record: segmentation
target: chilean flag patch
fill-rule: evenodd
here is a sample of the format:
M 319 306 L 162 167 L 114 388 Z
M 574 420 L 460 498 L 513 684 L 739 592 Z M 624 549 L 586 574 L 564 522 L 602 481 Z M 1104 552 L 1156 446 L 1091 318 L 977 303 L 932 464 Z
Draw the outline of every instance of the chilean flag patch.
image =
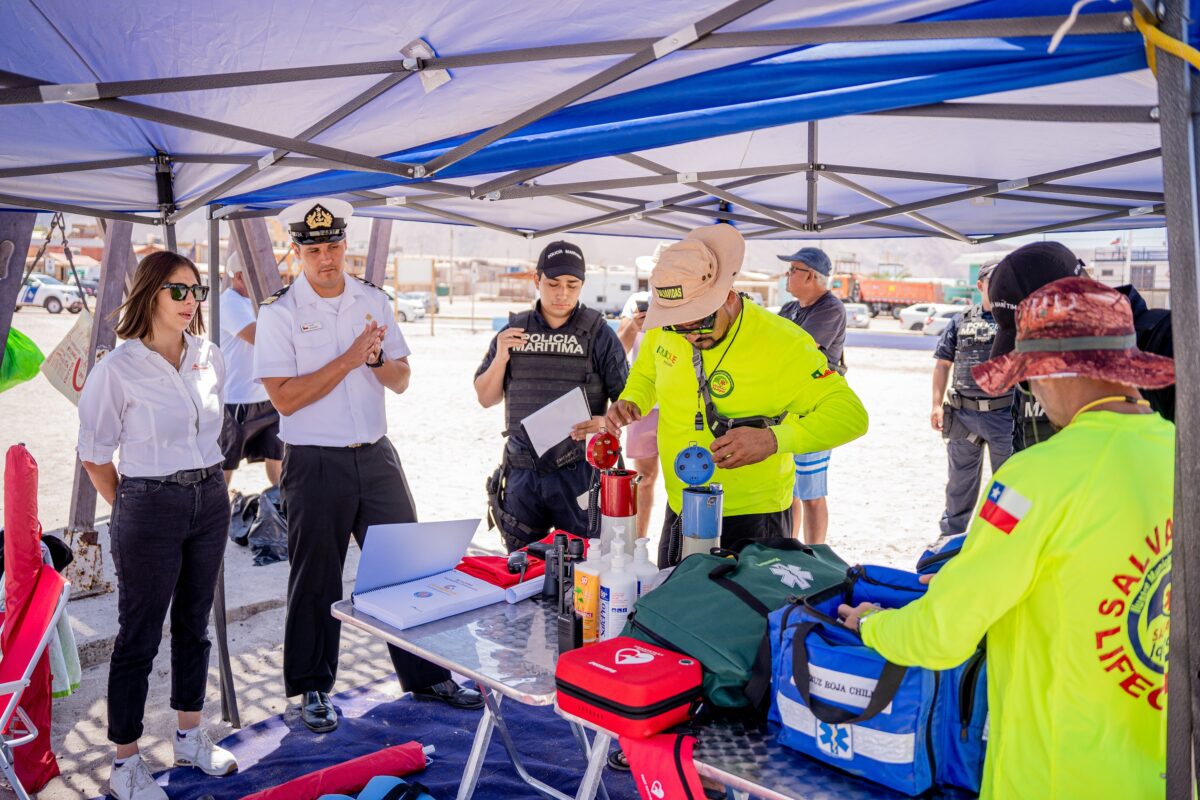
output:
M 1010 534 L 1032 507 L 1032 502 L 1014 489 L 994 481 L 988 493 L 987 498 L 980 511 L 980 517 L 1006 534 Z

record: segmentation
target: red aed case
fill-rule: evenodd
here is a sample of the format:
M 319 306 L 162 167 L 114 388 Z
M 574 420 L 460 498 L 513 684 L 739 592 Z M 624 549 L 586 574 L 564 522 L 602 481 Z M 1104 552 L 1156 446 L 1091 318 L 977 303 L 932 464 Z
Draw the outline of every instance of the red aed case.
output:
M 689 719 L 693 710 L 693 703 L 700 698 L 702 677 L 700 663 L 689 656 L 649 645 L 628 637 L 618 637 L 610 640 L 563 653 L 558 660 L 556 670 L 557 704 L 562 711 L 590 722 L 606 730 L 623 736 L 648 737 Z

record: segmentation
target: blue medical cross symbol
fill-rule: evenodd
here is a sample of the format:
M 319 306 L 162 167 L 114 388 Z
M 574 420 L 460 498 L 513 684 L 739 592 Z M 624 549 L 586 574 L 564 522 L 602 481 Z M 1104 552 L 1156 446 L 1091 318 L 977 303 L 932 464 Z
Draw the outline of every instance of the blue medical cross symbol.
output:
M 845 728 L 837 728 L 827 723 L 821 723 L 820 728 L 820 742 L 825 745 L 834 753 L 844 751 L 849 749 L 848 732 Z

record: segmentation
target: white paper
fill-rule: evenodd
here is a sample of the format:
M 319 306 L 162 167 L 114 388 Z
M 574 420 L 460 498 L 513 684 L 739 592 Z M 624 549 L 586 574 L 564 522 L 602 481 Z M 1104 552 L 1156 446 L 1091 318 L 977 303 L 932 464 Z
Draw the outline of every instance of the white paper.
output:
M 541 592 L 544 582 L 543 575 L 539 577 L 525 581 L 507 589 L 505 593 L 505 600 L 511 604 L 533 597 Z
M 521 423 L 539 458 L 551 448 L 569 437 L 574 426 L 587 421 L 592 417 L 582 388 L 576 387 L 557 399 L 523 419 Z

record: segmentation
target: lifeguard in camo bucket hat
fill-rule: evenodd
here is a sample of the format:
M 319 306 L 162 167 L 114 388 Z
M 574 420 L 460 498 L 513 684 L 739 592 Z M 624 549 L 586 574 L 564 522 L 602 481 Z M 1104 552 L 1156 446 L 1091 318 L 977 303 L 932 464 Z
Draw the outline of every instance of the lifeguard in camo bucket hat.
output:
M 1173 360 L 1137 350 L 1130 304 L 1120 292 L 1084 277 L 1065 277 L 1042 287 L 1017 304 L 1015 351 L 975 366 L 972 373 L 982 389 L 994 395 L 1026 379 L 1059 433 L 1015 455 L 999 468 L 978 506 L 960 553 L 944 565 L 924 596 L 899 609 L 882 610 L 868 604 L 838 609 L 847 627 L 860 631 L 863 643 L 893 663 L 943 670 L 965 663 L 986 635 L 989 734 L 979 795 L 982 800 L 1038 800 L 1049 797 L 1160 798 L 1165 792 L 1167 680 L 1171 610 L 1175 428 L 1142 400 L 1135 387 L 1164 387 L 1174 380 Z

